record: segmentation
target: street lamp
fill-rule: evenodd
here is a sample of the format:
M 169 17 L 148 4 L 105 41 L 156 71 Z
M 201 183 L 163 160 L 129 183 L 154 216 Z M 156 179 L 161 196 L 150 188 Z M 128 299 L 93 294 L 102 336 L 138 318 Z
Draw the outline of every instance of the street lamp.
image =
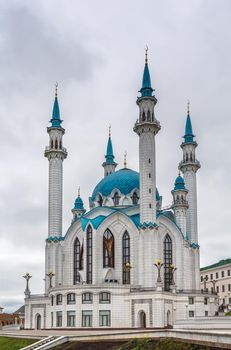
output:
M 177 269 L 177 267 L 176 266 L 172 264 L 170 267 L 172 274 L 172 285 L 175 286 L 175 283 L 174 274 Z
M 160 261 L 162 260 L 157 260 L 155 264 L 154 262 L 154 267 L 155 265 L 158 271 L 157 283 L 162 283 L 161 276 L 161 269 L 164 264 Z
M 26 281 L 26 288 L 24 292 L 24 293 L 26 297 L 30 297 L 30 292 L 31 294 L 29 287 L 29 282 L 30 278 L 32 278 L 31 274 L 30 276 L 30 273 L 27 272 L 24 276 L 22 276 Z
M 206 292 L 206 283 L 208 280 L 208 276 L 207 275 L 203 277 L 201 278 L 203 279 L 201 279 L 204 284 L 204 288 L 203 291 Z
M 52 278 L 56 275 L 51 271 L 47 273 L 46 276 L 48 276 L 49 280 L 49 289 L 52 288 Z

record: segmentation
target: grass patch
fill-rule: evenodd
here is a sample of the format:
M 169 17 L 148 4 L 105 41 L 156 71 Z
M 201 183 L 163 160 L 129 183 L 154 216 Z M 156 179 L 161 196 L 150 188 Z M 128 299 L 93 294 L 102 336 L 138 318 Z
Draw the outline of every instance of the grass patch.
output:
M 0 336 L 0 349 L 3 350 L 19 350 L 25 347 L 38 341 L 38 339 L 29 339 L 15 338 Z

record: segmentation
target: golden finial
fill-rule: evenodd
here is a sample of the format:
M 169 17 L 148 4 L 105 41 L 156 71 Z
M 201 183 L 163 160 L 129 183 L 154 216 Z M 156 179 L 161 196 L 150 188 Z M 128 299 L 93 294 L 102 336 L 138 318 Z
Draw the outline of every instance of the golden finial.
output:
M 80 187 L 78 187 L 78 197 L 80 197 Z
M 111 136 L 111 124 L 109 124 L 109 139 Z
M 145 64 L 149 63 L 148 62 L 148 47 L 146 44 L 145 53 Z
M 190 102 L 188 99 L 187 106 L 187 115 L 190 115 Z
M 58 86 L 58 82 L 56 82 L 55 85 L 55 97 L 57 97 Z
M 125 151 L 124 156 L 124 168 L 128 167 L 127 166 L 127 151 Z

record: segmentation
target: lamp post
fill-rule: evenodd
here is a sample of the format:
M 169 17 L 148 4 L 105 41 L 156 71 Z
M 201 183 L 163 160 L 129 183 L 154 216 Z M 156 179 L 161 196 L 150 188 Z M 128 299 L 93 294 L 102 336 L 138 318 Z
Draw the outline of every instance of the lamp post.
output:
M 177 267 L 176 266 L 172 264 L 170 267 L 172 275 L 172 284 L 171 282 L 172 286 L 175 286 L 176 282 L 175 284 L 174 274 L 177 269 Z
M 29 274 L 31 273 L 27 273 L 23 276 L 22 276 L 26 281 L 26 288 L 24 292 L 25 296 L 29 298 L 30 296 L 30 292 L 31 294 L 29 287 L 29 282 L 30 278 L 31 278 L 33 277 Z
M 47 273 L 46 276 L 48 276 L 49 280 L 49 289 L 52 288 L 52 278 L 56 275 L 51 271 Z
M 161 277 L 161 269 L 164 264 L 160 261 L 162 260 L 157 260 L 155 264 L 154 262 L 154 266 L 157 268 L 158 274 L 156 286 L 156 290 L 158 291 L 162 291 L 163 287 L 163 285 Z
M 154 263 L 154 267 L 155 265 L 158 271 L 157 283 L 162 283 L 161 275 L 160 272 L 161 274 L 161 269 L 163 265 L 164 264 L 160 261 L 162 260 L 157 260 L 155 264 Z
M 206 283 L 208 280 L 208 276 L 207 275 L 203 277 L 202 276 L 202 280 L 204 284 L 204 286 L 203 291 L 206 292 Z
M 130 272 L 133 267 L 131 266 L 130 262 L 126 262 L 124 265 L 124 268 L 123 269 L 126 275 L 126 278 L 125 278 L 128 282 L 129 285 L 130 283 Z
M 211 283 L 212 281 L 213 289 L 213 294 L 217 293 L 216 292 L 216 284 L 217 280 L 212 280 Z

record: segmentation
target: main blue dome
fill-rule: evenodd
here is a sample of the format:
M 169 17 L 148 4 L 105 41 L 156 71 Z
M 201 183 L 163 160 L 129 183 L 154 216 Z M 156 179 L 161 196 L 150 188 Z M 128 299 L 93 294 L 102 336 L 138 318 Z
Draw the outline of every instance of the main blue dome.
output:
M 125 168 L 123 168 L 107 176 L 100 181 L 95 188 L 92 194 L 92 195 L 91 199 L 94 201 L 96 197 L 97 193 L 99 193 L 103 196 L 107 196 L 110 195 L 113 189 L 118 189 L 121 193 L 121 194 L 125 195 L 129 194 L 132 190 L 136 188 L 139 189 L 139 173 L 133 170 Z M 158 191 L 156 188 L 156 200 L 158 201 L 160 200 L 160 196 Z

